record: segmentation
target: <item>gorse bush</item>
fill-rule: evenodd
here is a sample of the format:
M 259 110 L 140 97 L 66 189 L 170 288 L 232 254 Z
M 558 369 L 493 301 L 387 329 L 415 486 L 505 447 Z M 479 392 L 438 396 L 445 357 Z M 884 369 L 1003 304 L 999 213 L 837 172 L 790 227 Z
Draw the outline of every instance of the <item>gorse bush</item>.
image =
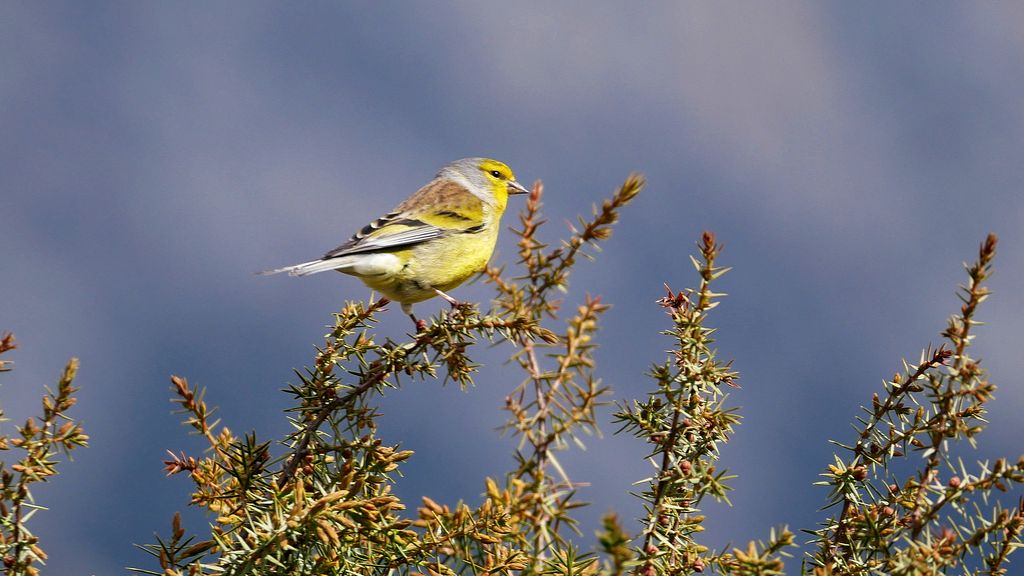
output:
M 88 438 L 80 425 L 66 414 L 76 403 L 74 393 L 78 390 L 72 386 L 79 365 L 77 359 L 71 358 L 58 381 L 56 392 L 49 390 L 42 398 L 42 412 L 37 418 L 29 417 L 23 425 L 15 427 L 15 435 L 0 434 L 0 451 L 18 453 L 15 463 L 0 462 L 0 556 L 5 574 L 33 575 L 38 573 L 37 565 L 44 563 L 47 557 L 36 536 L 31 533 L 27 525 L 32 516 L 42 508 L 35 503 L 31 491 L 33 485 L 47 480 L 57 474 L 57 456 L 87 445 Z M 14 334 L 6 333 L 0 336 L 0 355 L 16 349 Z M 10 360 L 0 358 L 0 373 L 8 372 L 12 369 Z M 0 410 L 0 421 L 7 421 Z
M 600 383 L 593 354 L 597 329 L 608 306 L 590 295 L 568 310 L 560 299 L 576 262 L 609 237 L 622 209 L 644 188 L 643 178 L 632 176 L 555 248 L 540 242 L 542 185 L 535 185 L 515 228 L 519 260 L 514 268 L 489 268 L 483 276 L 496 292 L 489 310 L 464 302 L 442 312 L 405 341 L 379 336 L 372 328 L 388 301 L 350 302 L 337 315 L 313 361 L 289 387 L 291 433 L 275 441 L 233 433 L 213 417 L 200 389 L 172 376 L 175 400 L 187 423 L 209 446 L 201 456 L 177 452 L 166 463 L 167 472 L 192 480 L 191 504 L 210 513 L 210 529 L 190 534 L 175 515 L 170 534 L 142 547 L 154 557 L 147 574 L 366 574 L 492 575 L 496 574 L 641 575 L 712 573 L 747 575 L 783 574 L 797 541 L 787 528 L 770 529 L 763 541 L 719 552 L 700 543 L 705 498 L 727 501 L 731 476 L 719 464 L 719 451 L 735 431 L 740 415 L 725 404 L 725 391 L 740 379 L 728 361 L 717 358 L 709 318 L 723 297 L 712 286 L 728 270 L 718 263 L 721 249 L 711 233 L 702 235 L 693 261 L 698 287 L 677 291 L 667 286 L 658 304 L 667 314 L 668 355 L 649 368 L 650 390 L 644 397 L 617 406 L 611 425 L 644 441 L 649 450 L 634 457 L 654 464 L 648 478 L 638 478 L 640 523 L 628 530 L 614 513 L 604 517 L 594 550 L 581 550 L 577 537 L 578 485 L 558 458 L 600 427 L 599 407 L 610 403 L 610 390 Z M 823 523 L 808 533 L 809 552 L 791 571 L 806 574 L 1005 574 L 1012 551 L 1021 546 L 1024 506 L 1011 492 L 1024 480 L 1024 458 L 967 465 L 951 456 L 957 442 L 974 443 L 985 426 L 985 407 L 995 389 L 969 352 L 977 307 L 985 300 L 997 240 L 991 235 L 983 244 L 959 295 L 963 303 L 943 334 L 946 344 L 926 348 L 920 360 L 891 378 L 864 409 L 853 438 L 834 442 L 838 450 L 818 483 L 829 488 Z M 481 478 L 482 503 L 442 506 L 425 495 L 413 511 L 393 493 L 399 468 L 413 454 L 379 439 L 377 402 L 413 380 L 470 385 L 479 368 L 471 358 L 476 345 L 503 341 L 522 376 L 506 395 L 504 430 L 518 439 L 509 471 L 501 478 Z M 30 574 L 46 556 L 26 528 L 29 485 L 52 471 L 54 453 L 85 444 L 84 433 L 65 413 L 73 402 L 74 361 L 44 405 L 44 417 L 18 428 L 18 439 L 1 438 L 0 449 L 24 449 L 26 456 L 3 471 L 3 562 L 7 574 Z M 6 337 L 0 353 L 14 346 Z

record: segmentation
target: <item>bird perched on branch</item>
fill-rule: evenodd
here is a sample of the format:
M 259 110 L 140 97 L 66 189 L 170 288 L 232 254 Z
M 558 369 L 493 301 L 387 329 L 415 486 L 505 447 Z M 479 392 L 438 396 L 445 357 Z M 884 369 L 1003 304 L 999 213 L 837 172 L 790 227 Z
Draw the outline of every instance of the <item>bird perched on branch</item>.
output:
M 446 293 L 484 269 L 493 251 L 509 195 L 528 193 L 527 189 L 517 182 L 511 169 L 504 163 L 488 158 L 465 158 L 444 166 L 433 179 L 390 212 L 365 226 L 342 245 L 328 252 L 320 259 L 259 273 L 272 274 L 285 272 L 296 277 L 332 270 L 358 277 L 368 286 L 401 305 L 403 311 L 419 324 L 412 312 L 413 304 L 439 295 L 454 306 L 458 302 Z

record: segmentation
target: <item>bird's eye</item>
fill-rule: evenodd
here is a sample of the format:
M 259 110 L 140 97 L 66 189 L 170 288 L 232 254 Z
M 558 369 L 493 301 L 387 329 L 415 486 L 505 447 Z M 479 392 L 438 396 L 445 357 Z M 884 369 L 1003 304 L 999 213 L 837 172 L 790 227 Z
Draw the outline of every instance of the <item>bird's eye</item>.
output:
M 501 172 L 497 170 L 493 170 L 489 172 L 493 177 L 497 178 L 501 178 L 502 176 Z

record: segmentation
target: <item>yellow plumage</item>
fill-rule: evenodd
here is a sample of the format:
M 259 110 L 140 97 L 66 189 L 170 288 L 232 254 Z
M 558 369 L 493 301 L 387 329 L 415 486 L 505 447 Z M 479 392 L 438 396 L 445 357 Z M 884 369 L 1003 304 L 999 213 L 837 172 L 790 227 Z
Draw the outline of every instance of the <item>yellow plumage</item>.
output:
M 522 194 L 528 191 L 516 181 L 509 166 L 495 160 L 483 158 L 467 158 L 451 163 L 440 170 L 436 177 L 386 215 L 367 225 L 345 243 L 316 260 L 265 272 L 269 274 L 287 272 L 292 275 L 304 275 L 333 270 L 359 277 L 367 285 L 392 300 L 399 302 L 406 313 L 412 315 L 412 304 L 440 295 L 450 302 L 456 303 L 446 292 L 458 286 L 483 269 L 492 254 L 509 194 Z

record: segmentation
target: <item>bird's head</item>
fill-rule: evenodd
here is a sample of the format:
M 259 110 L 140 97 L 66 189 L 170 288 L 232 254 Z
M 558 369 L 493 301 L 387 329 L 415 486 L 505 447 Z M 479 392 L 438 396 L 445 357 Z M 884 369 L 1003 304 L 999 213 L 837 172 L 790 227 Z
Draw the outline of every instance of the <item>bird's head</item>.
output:
M 529 191 L 515 179 L 515 175 L 509 167 L 502 162 L 487 158 L 467 158 L 451 163 L 442 170 L 442 174 L 446 171 L 451 171 L 466 179 L 472 187 L 473 192 L 495 208 L 499 214 L 504 211 L 509 194 L 525 194 Z

